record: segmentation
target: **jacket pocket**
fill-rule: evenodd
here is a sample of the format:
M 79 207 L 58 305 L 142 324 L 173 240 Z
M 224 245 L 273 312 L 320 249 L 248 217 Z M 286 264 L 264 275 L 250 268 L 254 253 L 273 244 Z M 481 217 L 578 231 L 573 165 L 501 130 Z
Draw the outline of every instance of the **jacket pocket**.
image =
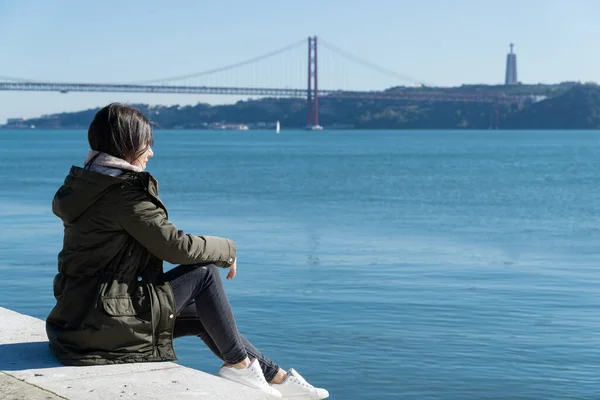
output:
M 138 314 L 138 312 L 134 306 L 133 299 L 129 296 L 104 296 L 106 297 L 101 297 L 100 301 L 105 312 L 109 315 L 117 317 L 120 316 L 134 316 Z

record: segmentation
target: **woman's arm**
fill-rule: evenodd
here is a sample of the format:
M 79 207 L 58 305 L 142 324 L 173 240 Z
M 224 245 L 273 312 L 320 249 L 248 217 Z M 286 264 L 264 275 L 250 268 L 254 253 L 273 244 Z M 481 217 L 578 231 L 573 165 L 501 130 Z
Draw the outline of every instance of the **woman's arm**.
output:
M 198 236 L 185 233 L 174 226 L 167 218 L 165 211 L 149 200 L 147 194 L 134 187 L 129 187 L 120 191 L 122 204 L 118 211 L 118 220 L 122 227 L 155 256 L 165 261 L 175 264 L 192 264 L 204 262 L 212 262 L 221 267 L 227 268 L 233 264 L 236 257 L 236 246 L 234 242 L 228 239 L 211 236 Z

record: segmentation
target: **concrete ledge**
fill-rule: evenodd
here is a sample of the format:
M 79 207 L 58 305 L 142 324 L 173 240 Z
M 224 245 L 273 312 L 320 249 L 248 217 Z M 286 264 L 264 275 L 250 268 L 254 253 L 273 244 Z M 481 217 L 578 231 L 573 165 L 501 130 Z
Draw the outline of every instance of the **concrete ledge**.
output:
M 57 362 L 49 351 L 44 321 L 0 307 L 0 372 L 0 398 L 4 400 L 29 399 L 35 400 L 66 399 L 72 400 L 105 399 L 188 399 L 269 400 L 274 398 L 257 390 L 196 370 L 180 366 L 174 363 L 148 363 L 84 367 L 66 367 Z
M 0 393 L 3 399 L 10 400 L 60 400 L 64 398 L 40 388 L 19 380 L 0 371 Z

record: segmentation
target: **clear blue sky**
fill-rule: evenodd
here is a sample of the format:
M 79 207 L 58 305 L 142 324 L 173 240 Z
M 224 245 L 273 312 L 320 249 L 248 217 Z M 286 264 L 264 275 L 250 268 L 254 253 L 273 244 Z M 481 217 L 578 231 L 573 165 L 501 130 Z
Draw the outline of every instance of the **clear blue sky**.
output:
M 248 59 L 315 35 L 347 51 L 385 67 L 427 83 L 448 86 L 464 83 L 502 83 L 508 44 L 514 41 L 518 60 L 519 80 L 526 83 L 574 80 L 600 82 L 600 23 L 600 0 L 586 0 L 296 0 L 131 1 L 115 0 L 91 1 L 71 0 L 0 0 L 0 75 L 28 78 L 33 80 L 73 82 L 134 82 L 197 72 Z M 62 94 L 31 92 L 0 92 L 0 124 L 8 117 L 28 117 L 100 106 L 112 101 L 165 104 L 226 103 L 236 99 L 216 96 L 130 94 Z M 185 84 L 305 86 L 306 47 L 300 47 L 283 55 L 249 68 L 203 79 L 187 80 L 175 83 Z M 408 83 L 344 62 L 341 57 L 320 47 L 321 87 L 374 89 Z

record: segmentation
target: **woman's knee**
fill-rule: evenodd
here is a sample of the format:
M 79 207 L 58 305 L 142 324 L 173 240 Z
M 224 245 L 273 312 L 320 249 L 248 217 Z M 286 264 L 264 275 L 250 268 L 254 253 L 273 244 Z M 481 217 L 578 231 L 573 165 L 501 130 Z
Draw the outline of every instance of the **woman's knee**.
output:
M 215 264 L 209 263 L 211 264 L 202 263 L 204 264 L 198 264 L 194 265 L 195 266 L 197 270 L 202 271 L 202 274 L 209 275 L 213 275 L 217 274 L 218 276 L 218 268 Z
M 205 264 L 181 265 L 165 273 L 165 280 L 170 282 L 173 289 L 180 288 L 186 288 L 195 292 L 197 288 L 204 286 L 206 282 L 211 280 L 218 276 L 218 272 L 217 267 L 213 264 Z
M 219 269 L 216 265 L 211 263 L 212 264 L 197 264 L 193 266 L 193 271 L 194 275 L 198 276 L 197 280 L 204 282 L 208 282 L 214 279 L 220 279 Z

